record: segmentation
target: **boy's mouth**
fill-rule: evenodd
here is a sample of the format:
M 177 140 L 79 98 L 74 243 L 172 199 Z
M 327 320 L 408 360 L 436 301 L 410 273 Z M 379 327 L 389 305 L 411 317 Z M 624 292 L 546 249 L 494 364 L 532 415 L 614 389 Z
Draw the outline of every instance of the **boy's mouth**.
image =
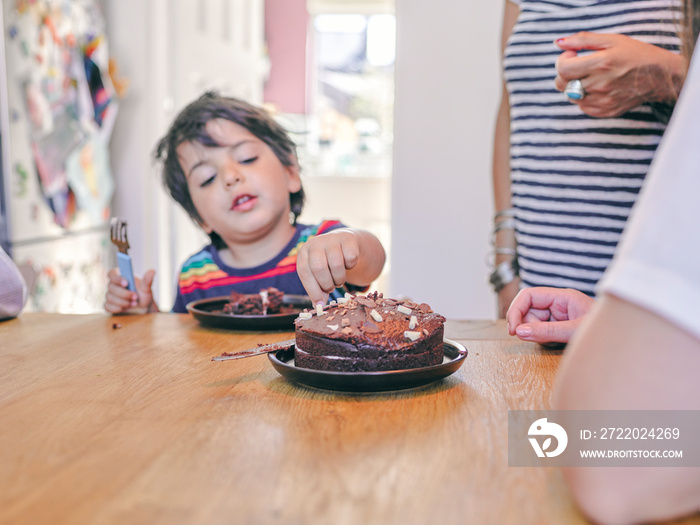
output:
M 231 207 L 231 210 L 238 211 L 246 211 L 252 208 L 256 200 L 256 197 L 248 194 L 237 196 L 234 200 Z

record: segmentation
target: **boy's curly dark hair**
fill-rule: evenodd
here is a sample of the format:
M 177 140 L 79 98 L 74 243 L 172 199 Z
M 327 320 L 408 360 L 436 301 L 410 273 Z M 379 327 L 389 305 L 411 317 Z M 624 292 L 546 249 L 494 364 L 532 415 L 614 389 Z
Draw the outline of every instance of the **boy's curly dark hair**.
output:
M 163 166 L 163 182 L 168 192 L 185 210 L 199 226 L 202 220 L 194 205 L 189 192 L 186 176 L 180 165 L 177 154 L 177 147 L 184 142 L 197 142 L 207 147 L 216 147 L 220 146 L 207 132 L 205 127 L 208 122 L 214 119 L 226 119 L 245 128 L 269 146 L 284 166 L 294 166 L 297 161 L 296 147 L 284 128 L 262 109 L 235 98 L 222 96 L 215 92 L 208 91 L 184 108 L 177 116 L 166 134 L 158 143 L 153 158 Z M 290 193 L 291 210 L 294 217 L 294 224 L 301 213 L 305 199 L 303 187 L 298 192 Z M 224 247 L 223 240 L 213 231 L 210 235 L 213 244 L 219 248 Z

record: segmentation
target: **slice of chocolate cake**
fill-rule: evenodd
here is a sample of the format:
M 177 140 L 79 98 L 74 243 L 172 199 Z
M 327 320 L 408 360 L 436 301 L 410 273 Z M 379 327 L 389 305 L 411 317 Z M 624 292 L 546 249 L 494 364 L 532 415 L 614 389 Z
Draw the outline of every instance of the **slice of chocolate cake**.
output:
M 230 302 L 224 305 L 223 310 L 224 313 L 234 315 L 266 315 L 280 312 L 280 308 L 283 302 L 284 293 L 273 287 L 261 290 L 258 294 L 241 294 L 233 291 L 230 296 Z
M 312 312 L 302 312 L 295 321 L 295 366 L 319 370 L 352 372 L 398 370 L 416 368 L 443 363 L 443 342 L 445 317 L 433 312 L 429 305 L 387 298 L 376 292 L 366 296 L 346 294 L 345 298 Z

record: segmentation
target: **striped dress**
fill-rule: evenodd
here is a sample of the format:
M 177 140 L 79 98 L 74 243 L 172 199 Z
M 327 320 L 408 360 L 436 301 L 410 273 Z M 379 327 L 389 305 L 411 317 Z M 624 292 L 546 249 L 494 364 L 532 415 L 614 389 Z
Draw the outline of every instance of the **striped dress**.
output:
M 609 1 L 574 0 L 538 1 L 521 0 L 519 17 L 505 50 L 504 69 L 511 110 L 511 187 L 522 286 L 571 287 L 593 296 L 595 286 L 610 262 L 623 229 L 665 128 L 650 105 L 640 106 L 617 118 L 594 118 L 585 114 L 554 88 L 555 62 L 562 51 L 553 43 L 556 39 L 582 31 L 623 34 L 677 52 L 681 49 L 678 32 L 681 1 L 670 0 L 643 0 Z

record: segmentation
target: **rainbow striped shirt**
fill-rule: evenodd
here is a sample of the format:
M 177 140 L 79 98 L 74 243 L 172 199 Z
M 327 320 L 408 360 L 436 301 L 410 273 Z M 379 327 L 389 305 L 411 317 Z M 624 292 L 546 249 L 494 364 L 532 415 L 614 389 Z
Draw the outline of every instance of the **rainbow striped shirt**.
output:
M 212 245 L 208 245 L 187 260 L 182 267 L 179 278 L 176 300 L 171 312 L 186 313 L 186 305 L 192 301 L 228 295 L 234 290 L 240 293 L 257 293 L 262 289 L 272 286 L 288 294 L 307 295 L 296 272 L 297 253 L 303 244 L 313 237 L 345 226 L 337 220 L 327 220 L 315 225 L 307 225 L 297 224 L 295 235 L 277 257 L 258 267 L 241 269 L 228 266 L 221 259 L 217 249 Z

